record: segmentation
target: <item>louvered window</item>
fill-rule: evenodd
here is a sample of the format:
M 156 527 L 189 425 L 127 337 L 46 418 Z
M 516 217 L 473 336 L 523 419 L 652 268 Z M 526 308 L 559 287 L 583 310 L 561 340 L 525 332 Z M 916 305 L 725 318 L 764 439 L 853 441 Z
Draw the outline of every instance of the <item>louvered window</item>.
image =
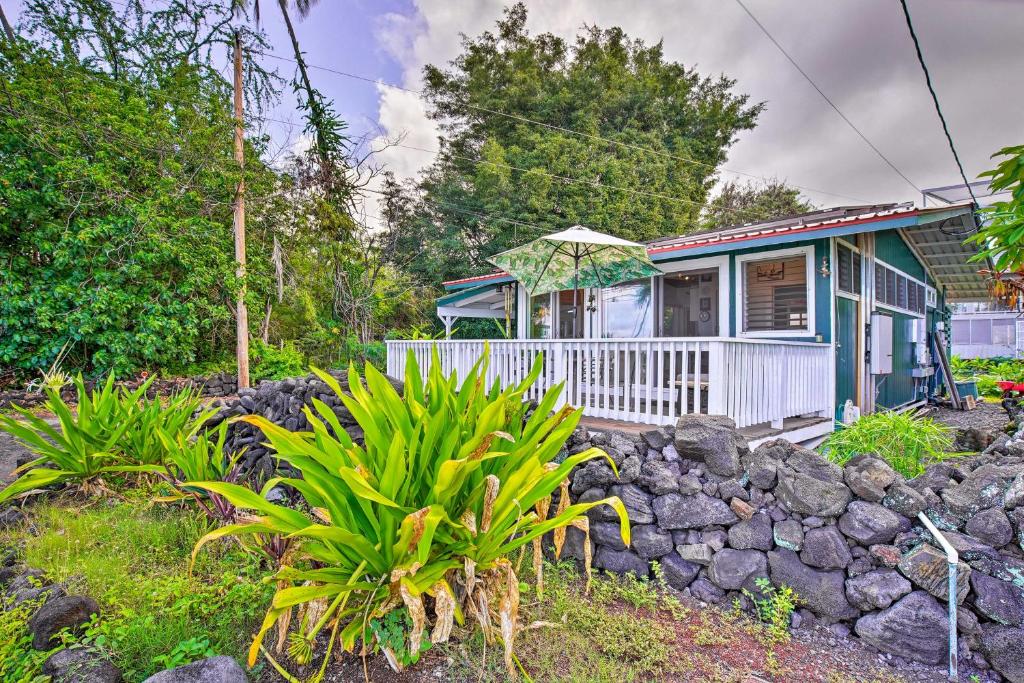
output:
M 837 267 L 838 287 L 840 291 L 856 295 L 861 295 L 861 258 L 859 253 L 842 244 L 837 244 Z
M 799 331 L 808 329 L 808 307 L 806 258 L 801 255 L 784 259 L 746 262 L 744 271 L 745 287 L 744 315 L 744 332 Z

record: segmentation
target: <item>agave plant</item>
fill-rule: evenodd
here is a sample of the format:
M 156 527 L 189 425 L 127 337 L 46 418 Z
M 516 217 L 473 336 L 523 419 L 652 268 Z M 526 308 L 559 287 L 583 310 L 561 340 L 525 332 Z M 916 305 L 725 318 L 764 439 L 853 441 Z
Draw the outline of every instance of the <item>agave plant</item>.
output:
M 523 396 L 541 372 L 540 357 L 524 382 L 501 391 L 497 381 L 488 389 L 485 382 L 487 352 L 461 382 L 442 374 L 436 354 L 425 381 L 411 353 L 407 361 L 403 395 L 369 363 L 365 369 L 366 385 L 350 367 L 348 396 L 330 375 L 313 369 L 338 395 L 364 432 L 365 446 L 354 444 L 329 407 L 318 401 L 306 413 L 313 431 L 294 434 L 258 416 L 241 418 L 261 429 L 279 457 L 301 473 L 301 478 L 275 478 L 264 489 L 281 484 L 294 488 L 305 501 L 310 513 L 269 503 L 261 494 L 220 481 L 195 484 L 255 514 L 255 519 L 220 528 L 200 540 L 193 553 L 215 538 L 275 532 L 296 542 L 276 576 L 279 588 L 248 654 L 253 665 L 268 631 L 278 623 L 278 650 L 282 649 L 294 607 L 299 607 L 298 631 L 290 635 L 290 654 L 302 663 L 310 661 L 318 634 L 329 629 L 328 655 L 336 640 L 350 652 L 358 642 L 374 650 L 371 622 L 404 605 L 411 618 L 410 651 L 419 652 L 427 625 L 425 596 L 431 596 L 434 615 L 431 642 L 447 641 L 454 622 L 476 621 L 488 641 L 501 641 L 507 665 L 512 671 L 520 588 L 509 554 L 533 542 L 536 554 L 542 535 L 554 531 L 559 553 L 567 525 L 575 524 L 587 532 L 586 511 L 598 505 L 611 505 L 619 515 L 622 538 L 629 543 L 629 527 L 625 509 L 618 497 L 570 505 L 565 484 L 569 473 L 578 463 L 607 455 L 595 448 L 554 461 L 578 423 L 581 412 L 567 407 L 553 414 L 562 386 L 549 390 L 528 418 Z M 548 514 L 553 491 L 563 487 L 558 509 Z
M 102 475 L 113 473 L 156 471 L 156 466 L 128 464 L 121 458 L 119 445 L 123 437 L 134 425 L 134 419 L 125 415 L 125 404 L 135 404 L 148 387 L 148 382 L 132 392 L 122 392 L 114 387 L 114 377 L 109 377 L 101 390 L 89 392 L 80 374 L 73 382 L 77 393 L 77 412 L 62 399 L 59 388 L 44 388 L 47 396 L 45 407 L 57 417 L 57 427 L 26 409 L 15 406 L 21 420 L 0 413 L 0 429 L 19 439 L 38 457 L 15 470 L 20 477 L 0 492 L 0 503 L 54 484 L 77 482 L 86 490 L 103 486 Z

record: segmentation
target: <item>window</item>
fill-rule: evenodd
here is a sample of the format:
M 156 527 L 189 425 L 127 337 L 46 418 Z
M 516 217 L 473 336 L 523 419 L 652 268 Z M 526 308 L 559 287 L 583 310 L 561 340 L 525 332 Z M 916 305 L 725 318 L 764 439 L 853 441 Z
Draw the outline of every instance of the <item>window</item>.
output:
M 666 274 L 663 278 L 662 293 L 663 308 L 661 336 L 672 337 L 719 336 L 719 268 L 711 268 Z
M 585 321 L 582 314 L 583 310 L 584 289 L 579 289 L 574 291 L 570 290 L 557 291 L 558 311 L 558 339 L 582 338 L 585 336 L 584 331 Z
M 530 338 L 539 339 L 547 339 L 551 338 L 552 317 L 551 310 L 551 294 L 543 294 L 531 298 L 530 303 Z
M 952 320 L 952 344 L 970 344 L 971 340 L 970 327 L 970 321 L 966 320 Z
M 992 330 L 991 333 L 992 339 L 992 343 L 996 345 L 1015 346 L 1015 320 L 1011 319 L 991 319 Z
M 809 332 L 809 312 L 807 266 L 807 257 L 802 253 L 785 259 L 748 261 L 743 265 L 744 290 L 743 323 L 742 328 L 743 332 Z
M 920 283 L 880 262 L 875 263 L 875 280 L 876 286 L 875 297 L 878 302 L 887 306 L 922 315 L 926 312 L 928 290 Z
M 603 336 L 615 338 L 653 337 L 652 328 L 653 318 L 651 314 L 652 306 L 652 288 L 650 278 L 624 283 L 601 290 L 603 309 Z
M 992 344 L 992 329 L 990 321 L 987 318 L 982 320 L 974 320 L 970 321 L 971 329 L 971 343 L 976 344 Z
M 840 291 L 860 296 L 861 290 L 861 258 L 859 254 L 840 242 L 837 246 L 837 259 L 838 287 Z

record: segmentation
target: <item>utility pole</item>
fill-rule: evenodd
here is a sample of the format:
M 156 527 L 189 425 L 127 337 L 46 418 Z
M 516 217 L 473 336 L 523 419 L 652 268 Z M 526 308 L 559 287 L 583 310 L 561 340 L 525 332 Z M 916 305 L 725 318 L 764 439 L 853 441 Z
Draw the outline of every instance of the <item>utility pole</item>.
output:
M 4 12 L 2 6 L 0 6 L 0 22 L 8 40 L 13 44 L 15 41 L 15 35 L 13 29 Z
M 234 34 L 234 115 L 235 119 L 234 154 L 240 173 L 236 191 L 234 214 L 234 237 L 236 264 L 236 275 L 240 282 L 236 305 L 236 354 L 239 389 L 249 388 L 249 330 L 247 309 L 245 304 L 246 284 L 245 208 L 244 154 L 243 121 L 242 60 L 240 33 L 236 30 Z

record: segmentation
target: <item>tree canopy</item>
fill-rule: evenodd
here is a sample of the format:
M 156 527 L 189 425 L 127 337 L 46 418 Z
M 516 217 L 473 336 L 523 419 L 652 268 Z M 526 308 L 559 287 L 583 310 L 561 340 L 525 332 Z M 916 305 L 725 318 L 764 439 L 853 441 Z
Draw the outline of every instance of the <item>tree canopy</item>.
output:
M 719 192 L 711 201 L 703 217 L 704 227 L 709 229 L 767 220 L 773 218 L 803 213 L 815 209 L 812 204 L 801 198 L 798 190 L 790 187 L 778 179 L 771 179 L 759 183 L 750 181 L 744 184 L 730 181 L 723 184 Z
M 724 76 L 706 77 L 681 64 L 665 60 L 662 43 L 648 45 L 616 28 L 586 27 L 571 45 L 552 34 L 530 35 L 526 29 L 527 10 L 521 2 L 506 10 L 495 31 L 464 39 L 462 52 L 448 67 L 426 66 L 424 73 L 430 114 L 442 127 L 441 152 L 417 188 L 419 203 L 405 243 L 421 254 L 411 267 L 433 282 L 485 269 L 486 257 L 543 234 L 578 224 L 638 241 L 696 228 L 719 167 L 740 131 L 752 128 L 763 105 L 750 103 L 748 97 L 734 92 L 734 82 Z

